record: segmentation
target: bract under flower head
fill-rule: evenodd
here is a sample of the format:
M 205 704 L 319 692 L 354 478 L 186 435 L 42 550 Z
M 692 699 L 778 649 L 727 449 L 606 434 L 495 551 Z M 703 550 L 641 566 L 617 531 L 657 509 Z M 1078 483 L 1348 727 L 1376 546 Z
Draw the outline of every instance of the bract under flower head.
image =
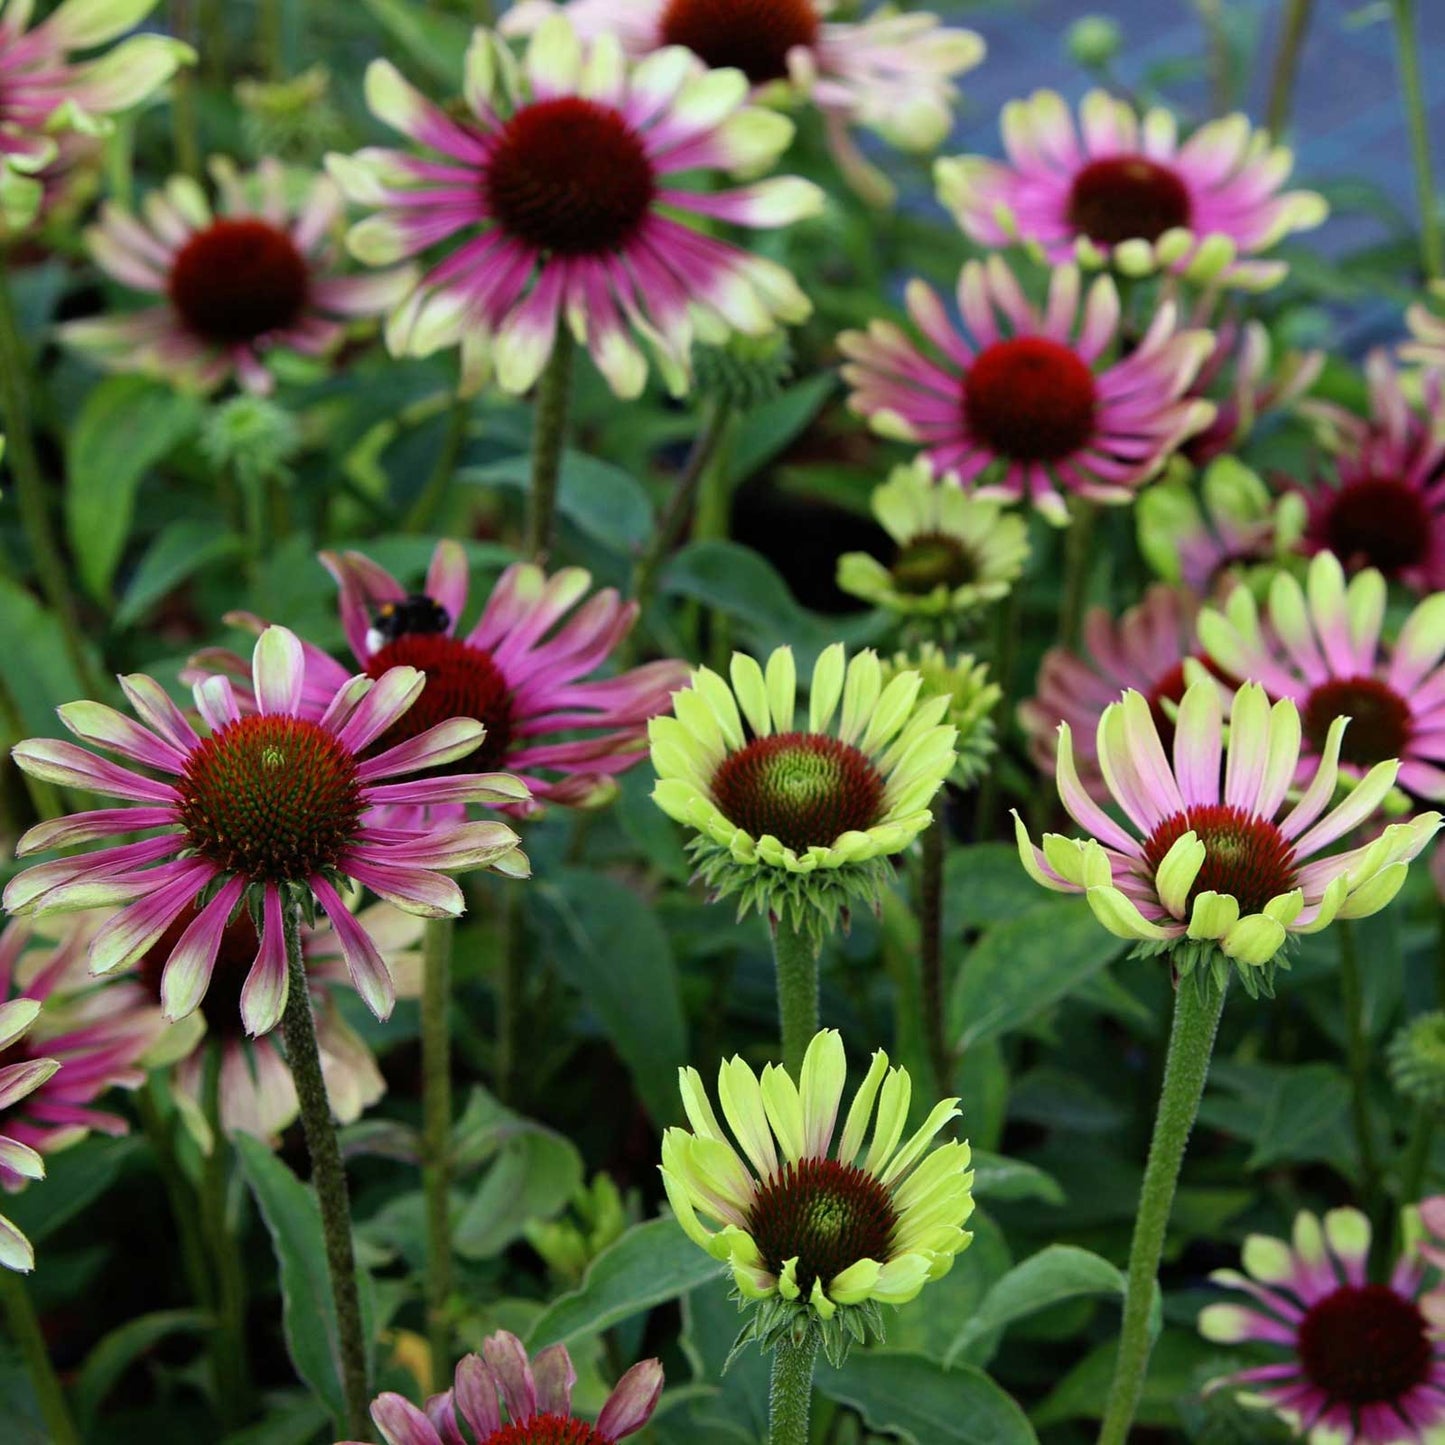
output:
M 919 696 L 925 700 L 939 695 L 947 698 L 949 706 L 943 720 L 955 729 L 956 761 L 947 781 L 961 787 L 969 787 L 981 777 L 997 749 L 993 713 L 1002 697 L 1002 688 L 989 680 L 988 664 L 977 663 L 971 654 L 959 654 L 950 659 L 947 653 L 929 641 L 909 651 L 901 652 L 884 664 L 884 686 L 904 672 L 915 671 L 922 680 Z
M 1052 264 L 1074 259 L 1087 266 L 1110 265 L 1129 277 L 1165 271 L 1195 282 L 1258 290 L 1277 284 L 1286 274 L 1286 263 L 1257 258 L 1291 233 L 1320 225 L 1329 211 L 1322 197 L 1310 191 L 1280 191 L 1292 168 L 1293 155 L 1238 113 L 1206 123 L 1181 144 L 1172 112 L 1153 107 L 1140 118 L 1127 103 L 1096 89 L 1083 98 L 1077 126 L 1065 100 L 1055 92 L 1043 90 L 1003 107 L 1001 126 L 1006 162 L 966 155 L 938 161 L 935 170 L 939 197 L 971 239 L 989 248 L 1024 242 L 1037 246 Z
M 850 899 L 876 900 L 887 867 L 882 860 L 906 847 L 932 820 L 927 807 L 954 764 L 954 729 L 943 722 L 950 702 L 944 695 L 921 701 L 918 673 L 902 672 L 885 687 L 879 658 L 866 651 L 847 661 L 841 643 L 825 649 L 814 668 L 806 729 L 797 727 L 796 675 L 791 648 L 778 648 L 763 667 L 746 654 L 734 653 L 730 682 L 702 667 L 673 699 L 675 716 L 656 718 L 649 725 L 653 765 L 659 777 L 652 798 L 667 815 L 699 832 L 689 848 L 714 896 L 739 895 L 739 914 L 753 908 L 807 930 L 816 942 L 846 916 Z
M 8 1125 L 5 1115 L 18 1103 L 52 1078 L 60 1067 L 59 1061 L 49 1058 L 27 1058 L 0 1066 L 0 1124 Z M 0 1050 L 8 1049 L 21 1039 L 39 1015 L 41 1002 L 32 998 L 18 998 L 0 1004 Z M 44 1179 L 45 1161 L 35 1149 L 0 1132 L 0 1160 L 9 1174 L 29 1180 Z M 34 1250 L 23 1232 L 8 1219 L 0 1214 L 0 1267 L 28 1273 L 34 1266 Z
M 1061 800 L 1087 839 L 1045 834 L 1042 850 L 1034 846 L 1021 819 L 1014 815 L 1020 856 L 1028 875 L 1047 889 L 1083 894 L 1101 925 L 1145 954 L 1168 953 L 1181 977 L 1197 970 L 1201 987 L 1223 986 L 1232 963 L 1250 994 L 1272 991 L 1274 970 L 1291 935 L 1319 932 L 1335 920 L 1368 916 L 1388 905 L 1403 884 L 1408 866 L 1440 828 L 1438 812 L 1386 827 L 1366 844 L 1340 853 L 1324 853 L 1372 815 L 1394 783 L 1398 763 L 1380 762 L 1336 809 L 1326 811 L 1335 793 L 1346 718 L 1334 719 L 1317 767 L 1298 778 L 1301 716 L 1291 699 L 1270 704 L 1262 686 L 1246 682 L 1233 696 L 1226 747 L 1219 684 L 1211 678 L 1191 683 L 1180 704 L 1170 765 L 1145 696 L 1131 690 L 1104 711 L 1096 736 L 1100 769 L 1111 796 L 1128 821 L 1126 828 L 1098 806 L 1078 782 L 1069 725 L 1060 724 L 1056 773 Z M 1304 790 L 1286 811 L 1286 798 L 1298 779 Z
M 722 1064 L 717 1096 L 732 1137 L 720 1126 L 697 1070 L 681 1069 L 680 1087 L 690 1129 L 669 1128 L 663 1136 L 661 1173 L 673 1211 L 691 1239 L 728 1265 L 741 1298 L 764 1302 L 742 1334 L 769 1347 L 804 1314 L 820 1324 L 828 1355 L 837 1364 L 866 1325 L 881 1329 L 877 1305 L 901 1305 L 915 1298 L 927 1283 L 945 1275 L 972 1237 L 963 1227 L 973 1210 L 969 1145 L 951 1140 L 929 1150 L 936 1136 L 958 1113 L 956 1098 L 938 1102 L 915 1134 L 901 1144 L 911 1093 L 910 1076 L 878 1050 L 834 1141 L 847 1070 L 843 1044 L 837 1031 L 824 1030 L 811 1040 L 797 1081 L 783 1068 L 769 1063 L 758 1078 L 739 1057 Z
M 1044 310 L 1030 304 L 1003 257 L 964 265 L 956 294 L 964 329 L 956 329 L 938 295 L 920 280 L 910 281 L 905 294 L 908 313 L 929 344 L 925 351 L 894 323 L 874 320 L 866 332 L 848 331 L 837 342 L 848 361 L 841 372 L 852 389 L 848 404 L 879 434 L 919 446 L 936 476 L 965 486 L 984 499 L 1029 500 L 1051 523 L 1068 523 L 1067 495 L 1107 504 L 1127 504 L 1179 446 L 1213 419 L 1213 403 L 1186 394 L 1214 342 L 1207 331 L 1178 329 L 1175 303 L 1161 302 L 1146 333 L 1126 356 L 1111 360 L 1118 337 L 1121 301 L 1111 277 L 1097 277 L 1083 297 L 1078 268 L 1064 264 L 1053 271 Z
M 995 503 L 983 501 L 946 482 L 936 482 L 925 462 L 895 468 L 886 482 L 875 489 L 870 500 L 874 516 L 897 545 L 896 557 L 887 565 L 867 553 L 849 553 L 838 558 L 837 583 L 840 589 L 900 616 L 935 619 L 942 624 L 961 622 L 989 603 L 1004 597 L 1021 573 L 1029 555 L 1026 521 Z
M 347 680 L 315 721 L 303 706 L 304 651 L 296 636 L 274 626 L 258 638 L 253 658 L 254 712 L 243 712 L 228 678 L 212 677 L 194 687 L 195 704 L 209 732 L 202 736 L 153 679 L 133 674 L 120 682 L 142 724 L 98 702 L 76 702 L 58 709 L 62 721 L 75 735 L 147 771 L 118 766 L 72 743 L 38 739 L 17 744 L 11 755 L 23 770 L 48 781 L 125 800 L 137 806 L 85 812 L 36 825 L 17 844 L 18 856 L 142 831 L 155 836 L 27 868 L 8 883 L 3 902 L 10 913 L 37 914 L 103 906 L 114 910 L 89 943 L 91 971 L 103 975 L 137 964 L 178 919 L 193 914 L 165 964 L 160 996 L 167 1017 L 182 1018 L 202 1004 L 228 923 L 241 905 L 251 907 L 259 946 L 240 995 L 241 1016 L 251 1033 L 268 1032 L 281 1018 L 289 985 L 282 924 L 287 908 L 320 906 L 332 923 L 353 984 L 378 1017 L 390 1014 L 394 989 L 386 962 L 337 889 L 361 884 L 404 910 L 435 918 L 463 912 L 462 891 L 446 874 L 482 866 L 523 877 L 528 870 L 512 830 L 498 823 L 434 825 L 425 830 L 377 826 L 376 808 L 446 801 L 507 802 L 525 790 L 514 780 L 477 775 L 390 781 L 449 763 L 475 750 L 484 730 L 473 718 L 455 718 L 372 756 L 367 750 L 413 705 L 426 679 L 412 667 Z
M 632 66 L 610 33 L 583 44 L 565 17 L 555 14 L 539 24 L 520 67 L 499 37 L 479 28 L 466 56 L 466 117 L 455 119 L 418 94 L 387 61 L 375 61 L 367 72 L 367 98 L 374 113 L 441 160 L 384 149 L 327 159 L 350 198 L 378 210 L 351 231 L 352 252 L 368 264 L 385 264 L 460 240 L 391 317 L 387 334 L 394 355 L 425 355 L 460 343 L 466 385 L 479 386 L 493 373 L 504 391 L 523 393 L 540 377 L 564 321 L 619 396 L 635 397 L 644 385 L 648 365 L 633 333 L 647 341 L 665 380 L 676 393 L 686 389 L 693 337 L 719 340 L 734 330 L 757 335 L 810 314 L 810 304 L 786 269 L 672 218 L 668 211 L 760 229 L 781 226 L 820 210 L 823 196 L 810 182 L 783 176 L 731 190 L 688 191 L 676 182 L 683 172 L 754 176 L 775 163 L 793 135 L 788 119 L 747 105 L 748 82 L 739 70 L 708 71 L 686 49 L 670 45 Z

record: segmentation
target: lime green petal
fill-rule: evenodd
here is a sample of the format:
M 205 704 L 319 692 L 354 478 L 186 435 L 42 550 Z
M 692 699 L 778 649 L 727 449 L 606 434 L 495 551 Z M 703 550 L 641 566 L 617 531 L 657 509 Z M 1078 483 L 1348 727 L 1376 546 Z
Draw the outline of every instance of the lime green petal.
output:
M 828 1282 L 827 1293 L 834 1303 L 845 1306 L 859 1304 L 870 1297 L 880 1275 L 882 1266 L 878 1261 L 866 1258 L 857 1261 L 837 1274 Z
M 1331 881 L 1327 886 L 1321 900 L 1315 917 L 1310 923 L 1298 926 L 1294 931 L 1300 933 L 1309 934 L 1321 931 L 1332 923 L 1337 916 L 1339 908 L 1349 894 L 1349 881 L 1345 875 L 1340 875 Z
M 1402 861 L 1388 866 L 1348 895 L 1339 909 L 1337 916 L 1343 919 L 1363 918 L 1378 912 L 1392 901 L 1403 885 L 1408 871 L 1408 865 Z
M 1241 918 L 1219 943 L 1222 951 L 1239 964 L 1261 966 L 1273 958 L 1283 945 L 1287 935 L 1284 926 L 1274 919 L 1261 914 L 1253 914 Z
M 836 1156 L 840 1161 L 850 1164 L 854 1161 L 866 1138 L 875 1099 L 888 1068 L 888 1055 L 880 1049 L 874 1052 L 869 1069 L 850 1106 L 838 1147 Z
M 905 725 L 914 707 L 922 682 L 921 676 L 915 671 L 905 671 L 895 675 L 882 692 L 866 731 L 858 745 L 861 751 L 871 756 L 876 752 Z
M 1161 862 L 1156 873 L 1155 884 L 1161 901 L 1171 915 L 1181 920 L 1188 916 L 1188 897 L 1206 857 L 1206 847 L 1195 833 L 1191 831 L 1181 835 L 1170 848 Z
M 686 1184 L 664 1168 L 661 1172 L 668 1199 L 679 1224 L 690 1239 L 709 1253 L 713 1253 L 713 1248 L 716 1236 L 702 1225 L 696 1214 Z
M 756 1182 L 733 1147 L 725 1142 L 692 1136 L 679 1152 L 684 1159 L 683 1178 L 742 1215 L 751 1207 L 755 1194 Z
M 873 1140 L 862 1167 L 868 1173 L 878 1177 L 896 1148 L 906 1121 L 911 1094 L 911 1080 L 906 1070 L 896 1067 L 889 1072 L 882 1086 Z
M 800 1297 L 800 1289 L 797 1280 L 798 1256 L 785 1261 L 777 1282 L 778 1291 L 785 1299 L 794 1300 Z
M 862 732 L 873 712 L 881 692 L 881 664 L 875 652 L 869 650 L 858 653 L 848 664 L 843 694 L 843 706 L 838 735 L 843 742 L 854 744 Z
M 696 1136 L 726 1142 L 726 1137 L 714 1113 L 700 1074 L 694 1067 L 688 1066 L 679 1069 L 679 1088 L 685 1114 Z
M 784 1155 L 792 1163 L 804 1157 L 806 1137 L 802 1102 L 797 1087 L 785 1069 L 769 1063 L 764 1069 L 761 1080 L 761 1092 L 768 1119 Z
M 1239 919 L 1239 907 L 1236 898 L 1207 889 L 1197 896 L 1194 903 L 1187 932 L 1190 938 L 1198 940 L 1216 940 L 1224 937 Z
M 756 1300 L 768 1299 L 779 1293 L 779 1283 L 776 1277 L 764 1267 L 747 1265 L 735 1260 L 729 1261 L 733 1278 L 741 1295 L 746 1298 Z
M 1241 1253 L 1241 1261 L 1247 1274 L 1261 1283 L 1275 1285 L 1289 1284 L 1294 1278 L 1297 1268 L 1294 1253 L 1285 1241 L 1266 1235 L 1249 1235 L 1244 1242 Z
M 1094 915 L 1106 930 L 1123 939 L 1160 941 L 1177 936 L 1175 932 L 1146 920 L 1133 902 L 1120 890 L 1111 886 L 1093 886 L 1086 889 L 1085 896 Z
M 1205 1339 L 1222 1344 L 1240 1343 L 1251 1338 L 1254 1327 L 1254 1313 L 1244 1307 L 1231 1304 L 1215 1304 L 1207 1306 L 1201 1313 L 1198 1322 L 1198 1329 Z
M 1298 888 L 1288 893 L 1277 896 L 1266 903 L 1262 911 L 1265 916 L 1272 919 L 1287 928 L 1294 922 L 1304 907 L 1304 897 L 1303 890 Z
M 778 1160 L 758 1080 L 749 1066 L 738 1056 L 722 1064 L 719 1071 L 718 1094 L 724 1116 L 740 1146 L 760 1178 L 766 1179 L 778 1169 Z
M 1302 1211 L 1296 1215 L 1292 1232 L 1292 1241 L 1295 1252 L 1307 1265 L 1317 1266 L 1323 1264 L 1326 1258 L 1324 1235 L 1318 1218 L 1310 1211 Z
M 1340 1260 L 1350 1263 L 1362 1263 L 1368 1257 L 1372 1236 L 1370 1220 L 1362 1212 L 1353 1208 L 1343 1207 L 1326 1212 L 1323 1221 L 1323 1228 L 1328 1246 Z
M 872 1297 L 884 1303 L 899 1305 L 908 1302 L 917 1296 L 929 1279 L 932 1261 L 921 1255 L 905 1253 L 883 1264 L 872 1290 Z
M 843 1089 L 846 1083 L 847 1063 L 841 1036 L 836 1030 L 823 1030 L 814 1036 L 805 1054 L 800 1079 L 800 1095 L 804 1132 L 804 1157 L 824 1158 L 828 1153 Z
M 768 659 L 765 676 L 768 704 L 774 732 L 783 733 L 793 731 L 796 711 L 796 669 L 791 648 L 783 647 L 774 651 Z
M 836 1312 L 836 1305 L 828 1298 L 821 1279 L 815 1279 L 809 1298 L 809 1303 L 821 1320 L 830 1320 Z
M 879 1176 L 885 1185 L 891 1185 L 902 1179 L 924 1153 L 934 1138 L 948 1121 L 959 1116 L 958 1099 L 952 1098 L 939 1102 L 929 1114 L 923 1124 L 893 1158 L 883 1173 Z
M 719 728 L 728 749 L 736 750 L 744 746 L 746 740 L 736 700 L 726 681 L 711 669 L 701 668 L 692 677 L 690 686 L 695 693 L 706 702 Z
M 733 691 L 742 713 L 757 738 L 771 736 L 772 730 L 766 683 L 763 671 L 755 659 L 744 653 L 734 652 L 730 672 Z
M 970 1176 L 971 1148 L 964 1141 L 947 1141 L 934 1151 L 905 1179 L 900 1182 L 894 1190 L 894 1205 L 901 1214 L 905 1214 L 926 1201 L 933 1190 L 942 1182 L 957 1179 L 962 1181 L 966 1193 Z M 885 1177 L 884 1183 L 894 1182 Z
M 829 728 L 843 692 L 846 668 L 845 650 L 842 644 L 833 644 L 821 651 L 813 671 L 810 693 L 809 730 L 814 733 L 823 733 Z

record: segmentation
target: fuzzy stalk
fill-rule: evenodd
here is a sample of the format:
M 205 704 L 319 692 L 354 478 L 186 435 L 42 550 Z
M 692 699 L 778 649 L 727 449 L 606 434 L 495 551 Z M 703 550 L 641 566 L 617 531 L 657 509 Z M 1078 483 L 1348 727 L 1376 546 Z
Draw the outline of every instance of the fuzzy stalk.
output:
M 1399 1203 L 1405 1205 L 1417 1202 L 1422 1196 L 1427 1177 L 1436 1121 L 1436 1110 L 1423 1104 L 1417 1104 L 1410 1136 L 1401 1161 Z
M 796 928 L 783 916 L 775 921 L 772 932 L 776 973 L 783 1065 L 796 1082 L 800 1077 L 804 1055 L 819 1026 L 819 990 L 817 957 L 813 942 L 805 930 Z
M 517 1102 L 523 1006 L 526 978 L 526 927 L 525 906 L 518 890 L 505 889 L 502 900 L 503 937 L 496 984 L 495 1017 L 494 1092 L 501 1103 L 513 1105 Z
M 543 561 L 551 547 L 561 462 L 566 436 L 575 344 L 570 328 L 564 322 L 559 324 L 551 357 L 540 379 L 536 393 L 531 478 L 527 517 L 526 552 L 534 560 Z
M 1392 9 L 1396 39 L 1400 85 L 1404 103 L 1420 214 L 1422 264 L 1427 280 L 1439 279 L 1445 266 L 1445 256 L 1436 198 L 1427 110 L 1422 79 L 1415 0 L 1393 0 Z
M 425 926 L 421 1012 L 421 1038 L 423 1089 L 423 1151 L 427 1238 L 426 1318 L 434 1381 L 450 1378 L 452 1350 L 449 1305 L 452 1286 L 452 1259 L 449 1209 L 452 1111 L 450 1018 L 450 968 L 454 928 L 452 918 L 430 919 Z
M 785 1336 L 773 1349 L 771 1374 L 768 1445 L 809 1445 L 813 1372 L 819 1343 L 817 1332 L 810 1326 L 800 1341 Z
M 1059 620 L 1059 639 L 1063 646 L 1072 650 L 1077 648 L 1080 638 L 1090 570 L 1091 548 L 1097 514 L 1096 504 L 1080 500 L 1074 509 L 1070 525 L 1065 535 L 1064 577 Z
M 191 66 L 181 66 L 171 80 L 171 111 L 173 151 L 177 170 L 194 179 L 200 179 L 202 174 L 202 149 L 200 144 L 195 72 Z M 169 22 L 170 34 L 181 40 L 193 44 L 194 18 L 192 12 L 192 0 L 171 0 Z
M 1276 142 L 1282 137 L 1288 124 L 1301 52 L 1308 31 L 1314 0 L 1287 0 L 1278 48 L 1274 56 L 1266 115 L 1266 126 Z
M 220 1103 L 221 1047 L 212 1041 L 206 1045 L 202 1105 L 211 1133 L 211 1148 L 204 1161 L 201 1185 L 202 1222 L 214 1265 L 216 1325 L 212 1358 L 217 1388 L 218 1414 L 227 1431 L 236 1429 L 244 1418 L 247 1378 L 245 1320 L 245 1280 L 236 1240 L 227 1220 L 228 1141 L 222 1125 Z
M 1123 1319 L 1119 1347 L 1098 1445 L 1124 1445 L 1142 1394 L 1152 1345 L 1149 1323 L 1158 1268 L 1186 1147 L 1202 1098 L 1226 990 L 1211 986 L 1203 998 L 1195 978 L 1185 978 L 1178 983 L 1165 1071 L 1131 1245 Z
M 1370 1046 L 1365 1020 L 1363 986 L 1354 931 L 1350 921 L 1342 919 L 1335 924 L 1339 947 L 1341 998 L 1347 1033 L 1347 1064 L 1351 1082 L 1351 1117 L 1361 1164 L 1364 1191 L 1372 1213 L 1379 1200 L 1380 1163 L 1368 1102 Z
M 312 1167 L 312 1180 L 320 1211 L 329 1275 L 337 1321 L 339 1357 L 346 1408 L 345 1434 L 356 1440 L 369 1439 L 367 1359 L 356 1274 L 346 1176 L 322 1070 L 311 997 L 302 954 L 299 907 L 289 900 L 285 907 L 285 937 L 288 966 L 288 995 L 282 1022 L 287 1058 L 299 1101 L 301 1118 Z
M 80 1437 L 74 1424 L 59 1380 L 51 1363 L 47 1346 L 25 1278 L 0 1266 L 0 1297 L 9 1331 L 23 1358 L 47 1428 L 50 1445 L 80 1445 Z
M 947 838 L 942 794 L 936 799 L 937 815 L 922 835 L 919 874 L 918 909 L 919 916 L 922 1023 L 938 1097 L 951 1095 L 953 1060 L 946 1036 L 943 1000 L 943 959 L 942 936 L 943 906 L 943 877 Z
M 171 1126 L 156 1101 L 155 1074 L 134 1096 L 142 1127 L 152 1148 L 180 1248 L 181 1259 L 192 1301 L 207 1311 L 214 1311 L 214 1286 L 207 1260 L 207 1253 L 198 1222 L 198 1203 L 196 1193 L 177 1160 Z
M 457 396 L 450 409 L 441 448 L 430 477 L 403 520 L 403 530 L 413 533 L 424 533 L 430 529 L 448 494 L 467 438 L 471 412 L 470 399 Z
M 1022 578 L 994 609 L 994 629 L 989 658 L 993 680 L 1002 691 L 994 715 L 1005 720 L 1012 716 L 1014 701 L 1014 675 L 1019 636 L 1023 619 Z M 979 841 L 990 841 L 1000 793 L 999 768 L 991 767 L 987 771 L 979 788 L 974 824 L 975 837 Z

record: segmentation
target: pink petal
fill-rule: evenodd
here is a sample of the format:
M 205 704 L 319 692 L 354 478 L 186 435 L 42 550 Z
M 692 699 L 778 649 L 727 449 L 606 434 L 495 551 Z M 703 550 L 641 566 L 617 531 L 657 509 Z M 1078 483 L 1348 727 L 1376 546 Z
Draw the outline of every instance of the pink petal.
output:
M 651 1416 L 663 1389 L 664 1375 L 660 1361 L 653 1359 L 636 1364 L 621 1378 L 609 1397 L 597 1421 L 597 1432 L 608 1442 L 614 1441 L 641 1428 Z

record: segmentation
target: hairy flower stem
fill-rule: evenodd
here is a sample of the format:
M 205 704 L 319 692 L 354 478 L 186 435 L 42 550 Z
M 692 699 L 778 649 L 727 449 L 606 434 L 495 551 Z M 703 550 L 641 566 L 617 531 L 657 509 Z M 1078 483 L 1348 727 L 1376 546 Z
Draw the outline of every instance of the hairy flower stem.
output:
M 180 66 L 171 81 L 171 112 L 173 151 L 177 170 L 195 180 L 202 176 L 202 154 L 199 136 L 195 74 L 192 66 Z M 169 32 L 178 39 L 194 45 L 192 0 L 170 0 Z
M 452 1284 L 452 1262 L 449 1209 L 452 1111 L 450 1025 L 450 966 L 454 927 L 452 918 L 428 920 L 425 928 L 421 1012 L 421 1040 L 423 1083 L 423 1151 L 427 1233 L 426 1316 L 434 1384 L 451 1376 L 452 1352 L 449 1306 Z
M 170 1122 L 164 1117 L 156 1099 L 156 1074 L 134 1096 L 141 1124 L 153 1151 L 180 1247 L 182 1263 L 193 1302 L 209 1312 L 214 1309 L 214 1286 L 198 1221 L 198 1204 L 196 1192 L 177 1161 Z
M 1064 539 L 1065 549 L 1063 585 L 1059 622 L 1059 641 L 1068 649 L 1076 649 L 1080 639 L 1091 560 L 1091 548 L 1098 508 L 1092 503 L 1080 500 L 1073 510 L 1071 522 Z
M 51 1363 L 47 1346 L 24 1277 L 0 1266 L 0 1302 L 3 1306 L 9 1333 L 24 1359 L 46 1428 L 49 1445 L 80 1445 L 80 1436 L 72 1420 L 62 1387 Z
M 299 906 L 288 901 L 285 908 L 285 937 L 288 965 L 288 996 L 282 1022 L 287 1058 L 299 1101 L 301 1118 L 312 1166 L 312 1181 L 319 1205 L 336 1317 L 342 1382 L 347 1414 L 345 1433 L 355 1440 L 369 1439 L 367 1363 L 354 1258 L 346 1176 L 320 1062 L 313 1010 L 301 947 Z
M 1015 662 L 1023 615 L 1022 578 L 994 610 L 994 631 L 989 657 L 992 676 L 1001 693 L 994 714 L 1001 719 L 1010 718 L 1013 707 Z M 987 771 L 980 786 L 974 822 L 975 837 L 979 842 L 993 838 L 994 817 L 998 806 L 1000 769 L 992 766 Z
M 1412 1130 L 1400 1166 L 1399 1202 L 1403 1205 L 1415 1203 L 1422 1197 L 1427 1177 L 1436 1121 L 1434 1108 L 1421 1104 L 1416 1107 Z
M 575 345 L 571 331 L 565 323 L 560 322 L 551 358 L 539 382 L 536 394 L 531 477 L 525 551 L 533 561 L 543 561 L 551 547 L 561 460 L 565 441 Z
M 516 890 L 504 890 L 502 904 L 502 937 L 497 979 L 495 1025 L 494 1092 L 502 1104 L 516 1104 L 518 1090 L 518 1067 L 520 1059 L 521 1021 L 526 975 L 526 919 L 523 899 Z
M 1351 1082 L 1351 1115 L 1361 1165 L 1363 1189 L 1372 1216 L 1379 1202 L 1380 1176 L 1379 1158 L 1368 1102 L 1368 1083 L 1370 1048 L 1365 1022 L 1363 989 L 1355 937 L 1350 921 L 1342 919 L 1335 924 L 1339 946 L 1341 997 L 1347 1032 L 1347 1061 Z
M 1274 57 L 1266 116 L 1266 125 L 1273 139 L 1279 142 L 1288 124 L 1301 52 L 1308 31 L 1314 0 L 1287 0 L 1278 49 Z
M 1434 185 L 1428 118 L 1422 82 L 1415 0 L 1393 0 L 1392 7 L 1397 46 L 1400 86 L 1404 102 L 1420 213 L 1422 265 L 1426 279 L 1439 279 L 1445 267 L 1445 257 Z
M 943 812 L 944 804 L 941 793 L 936 801 L 937 815 L 922 835 L 919 877 L 918 910 L 919 914 L 922 1021 L 937 1093 L 941 1097 L 951 1094 L 953 1061 L 946 1037 L 943 998 L 942 916 L 943 912 L 943 875 L 947 838 L 947 826 Z
M 816 1332 L 810 1326 L 800 1342 L 786 1336 L 775 1346 L 772 1359 L 768 1445 L 808 1445 L 810 1438 L 810 1420 L 813 1374 L 819 1340 Z
M 804 1055 L 819 1026 L 819 993 L 817 957 L 812 941 L 805 931 L 797 929 L 784 917 L 777 919 L 772 930 L 777 982 L 783 1065 L 796 1081 L 800 1078 Z
M 103 696 L 102 685 L 83 644 L 77 605 L 49 515 L 45 484 L 30 426 L 34 411 L 31 399 L 29 358 L 16 314 L 11 286 L 8 255 L 0 250 L 0 412 L 3 416 L 9 466 L 15 485 L 17 505 L 25 539 L 43 593 L 60 626 L 66 649 L 86 696 Z
M 1226 991 L 1212 986 L 1203 998 L 1195 978 L 1189 977 L 1178 982 L 1165 1071 L 1130 1250 L 1124 1311 L 1118 1352 L 1098 1445 L 1124 1445 L 1143 1391 L 1152 1343 L 1150 1320 L 1159 1264 L 1185 1151 L 1203 1093 Z
M 450 407 L 441 449 L 431 475 L 404 519 L 403 530 L 412 533 L 424 533 L 430 529 L 448 494 L 463 449 L 467 439 L 471 413 L 471 399 L 457 396 Z

